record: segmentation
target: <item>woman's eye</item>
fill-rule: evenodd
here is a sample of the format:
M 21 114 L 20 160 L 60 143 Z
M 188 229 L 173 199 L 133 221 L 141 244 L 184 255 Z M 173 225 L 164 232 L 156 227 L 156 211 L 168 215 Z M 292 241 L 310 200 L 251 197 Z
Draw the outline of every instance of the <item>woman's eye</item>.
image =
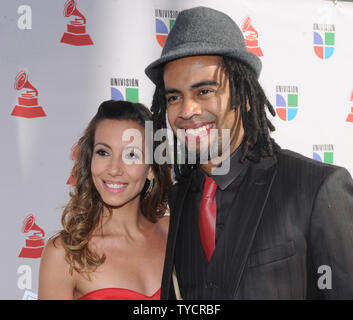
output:
M 100 156 L 106 156 L 110 154 L 106 151 L 102 149 L 100 149 L 96 151 L 96 155 L 97 154 Z
M 133 149 L 129 150 L 128 149 L 126 153 L 125 154 L 125 158 L 128 159 L 140 159 L 140 157 L 138 153 Z

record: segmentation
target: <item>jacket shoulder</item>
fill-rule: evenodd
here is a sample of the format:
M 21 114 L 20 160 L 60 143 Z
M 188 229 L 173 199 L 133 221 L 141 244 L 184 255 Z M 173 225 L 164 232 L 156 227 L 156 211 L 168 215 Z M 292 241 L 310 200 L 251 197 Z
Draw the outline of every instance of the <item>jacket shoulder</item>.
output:
M 285 149 L 281 149 L 277 154 L 278 165 L 281 169 L 281 167 L 294 169 L 298 170 L 302 169 L 303 170 L 309 170 L 317 172 L 330 173 L 336 170 L 342 168 L 335 165 L 323 163 L 305 156 L 296 152 L 289 150 Z
M 301 154 L 291 151 L 292 150 L 281 149 L 277 154 L 277 178 L 284 181 L 288 185 L 295 185 L 303 190 L 304 190 L 308 187 L 312 190 L 317 190 L 325 180 L 329 176 L 336 171 L 345 170 L 345 169 L 341 167 L 320 162 L 309 158 Z
M 186 186 L 187 187 L 189 180 L 184 180 L 182 181 L 175 181 L 175 183 L 173 185 L 169 194 L 169 199 L 168 197 L 169 205 L 174 203 L 175 199 L 181 190 L 185 190 Z

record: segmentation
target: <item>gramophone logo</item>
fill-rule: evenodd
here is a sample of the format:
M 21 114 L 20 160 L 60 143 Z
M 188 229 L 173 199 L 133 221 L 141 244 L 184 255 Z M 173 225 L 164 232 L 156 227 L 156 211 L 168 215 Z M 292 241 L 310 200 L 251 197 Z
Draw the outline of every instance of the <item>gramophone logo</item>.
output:
M 242 26 L 242 30 L 245 40 L 246 45 L 248 50 L 249 51 L 260 57 L 264 55 L 261 49 L 258 44 L 258 33 L 256 29 L 252 26 L 251 19 L 248 15 L 243 21 Z
M 298 86 L 276 86 L 276 112 L 280 119 L 286 121 L 292 120 L 296 117 L 298 110 Z
M 322 24 L 314 23 L 313 28 L 313 45 L 314 51 L 317 57 L 324 60 L 329 58 L 333 55 L 335 46 L 335 25 L 331 24 Z
M 46 115 L 42 107 L 38 105 L 38 91 L 28 80 L 28 74 L 24 71 L 20 71 L 15 78 L 15 82 L 14 86 L 16 90 L 29 89 L 22 93 L 18 98 L 18 103 L 13 110 L 11 114 L 12 116 L 16 116 L 20 117 L 29 118 L 45 117 Z
M 78 145 L 76 142 L 72 147 L 71 150 L 70 155 L 70 159 L 74 161 L 75 160 L 76 160 L 77 149 Z M 71 175 L 67 181 L 66 184 L 71 185 L 75 185 L 76 183 L 76 179 Z
M 77 5 L 75 0 L 68 0 L 64 6 L 64 10 L 63 15 L 66 17 L 76 16 L 75 20 L 71 20 L 69 24 L 67 24 L 67 30 L 62 37 L 61 42 L 72 45 L 80 46 L 89 45 L 94 45 L 90 37 L 86 32 L 86 19 L 81 12 L 77 9 Z
M 346 119 L 346 122 L 350 122 L 353 123 L 353 91 L 352 89 L 350 100 L 350 105 L 351 109 L 349 114 L 348 115 Z
M 175 21 L 178 14 L 178 11 L 173 10 L 169 10 L 155 9 L 155 19 L 156 33 L 156 37 L 157 41 L 161 47 L 164 47 L 164 44 L 169 33 L 173 26 Z
M 25 241 L 25 247 L 23 247 L 18 257 L 25 258 L 40 258 L 45 244 L 44 239 L 45 234 L 44 230 L 35 223 L 35 219 L 34 215 L 30 214 L 24 219 L 22 229 L 23 233 L 27 234 Z
M 112 78 L 110 79 L 111 85 L 111 99 L 116 100 L 123 100 L 133 102 L 139 102 L 139 81 L 138 79 L 130 78 Z
M 334 163 L 333 158 L 334 152 L 334 148 L 333 144 L 326 144 L 322 145 L 313 145 L 313 159 L 317 161 L 322 162 L 329 164 L 333 164 Z

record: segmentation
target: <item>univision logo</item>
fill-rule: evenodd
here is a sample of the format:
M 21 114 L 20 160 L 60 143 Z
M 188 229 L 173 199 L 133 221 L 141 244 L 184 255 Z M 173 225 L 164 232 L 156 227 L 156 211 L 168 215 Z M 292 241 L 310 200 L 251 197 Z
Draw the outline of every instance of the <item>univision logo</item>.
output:
M 156 33 L 156 37 L 157 41 L 161 47 L 163 47 L 169 33 L 173 26 L 175 21 L 178 14 L 178 11 L 174 10 L 169 10 L 155 9 L 155 19 Z
M 334 162 L 333 158 L 334 154 L 334 148 L 333 144 L 325 144 L 323 145 L 313 145 L 313 159 L 317 161 L 329 164 L 333 164 Z
M 284 121 L 288 121 L 292 120 L 296 117 L 298 110 L 298 86 L 282 86 L 278 85 L 276 88 L 276 112 L 280 119 Z
M 138 79 L 124 78 L 112 78 L 110 79 L 111 85 L 111 99 L 116 100 L 123 100 L 133 102 L 139 102 L 139 81 Z
M 321 59 L 328 59 L 333 55 L 335 46 L 335 25 L 331 24 L 322 24 L 314 23 L 313 30 L 313 45 L 314 51 L 317 57 Z

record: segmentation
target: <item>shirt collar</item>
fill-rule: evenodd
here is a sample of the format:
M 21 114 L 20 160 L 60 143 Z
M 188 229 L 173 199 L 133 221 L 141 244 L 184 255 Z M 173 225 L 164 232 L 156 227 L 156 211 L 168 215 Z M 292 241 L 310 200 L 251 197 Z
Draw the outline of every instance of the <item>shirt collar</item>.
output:
M 221 190 L 225 190 L 239 175 L 242 171 L 244 169 L 249 165 L 249 160 L 245 158 L 244 163 L 238 162 L 242 155 L 242 144 L 229 156 L 230 165 L 229 172 L 224 175 L 216 175 L 210 176 L 213 178 L 217 185 Z M 195 190 L 199 190 L 202 192 L 203 188 L 204 180 L 207 174 L 199 165 L 194 172 L 192 179 L 192 190 L 197 191 Z

